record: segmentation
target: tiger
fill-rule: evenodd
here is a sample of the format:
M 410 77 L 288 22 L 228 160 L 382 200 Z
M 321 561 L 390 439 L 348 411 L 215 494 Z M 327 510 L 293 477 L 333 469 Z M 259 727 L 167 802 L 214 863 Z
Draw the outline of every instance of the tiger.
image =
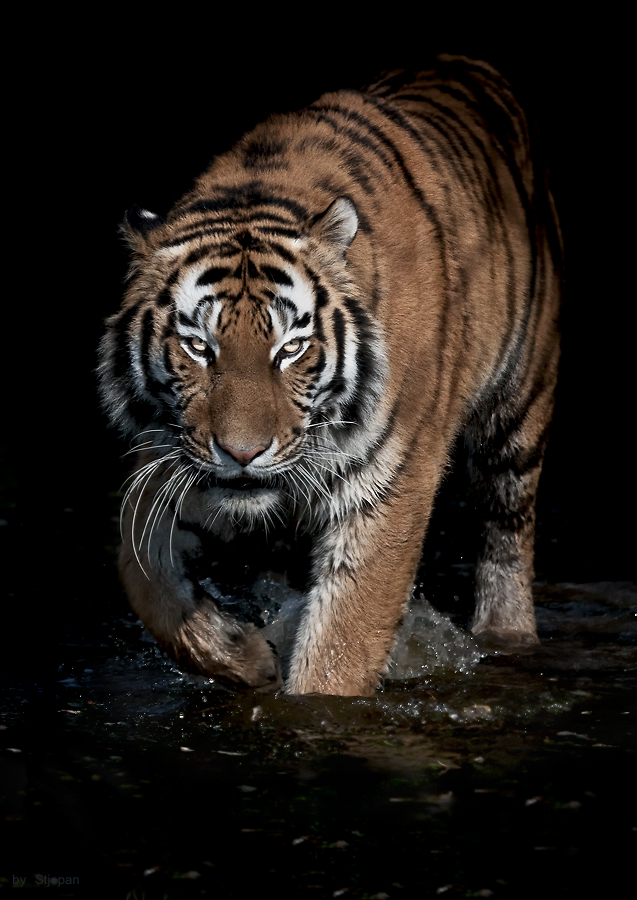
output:
M 455 443 L 464 440 L 483 525 L 475 571 L 474 635 L 514 648 L 538 643 L 532 594 L 536 496 L 553 410 L 559 358 L 559 312 L 563 278 L 561 233 L 537 135 L 504 77 L 487 62 L 443 54 L 422 71 L 388 70 L 362 89 L 333 90 L 298 112 L 273 114 L 216 159 L 165 217 L 138 207 L 130 209 L 121 228 L 132 257 L 123 306 L 106 320 L 98 364 L 101 398 L 111 423 L 141 449 L 123 503 L 119 573 L 133 609 L 162 649 L 183 669 L 238 688 L 294 694 L 372 695 L 382 683 L 414 581 L 432 509 Z M 208 536 L 224 543 L 281 521 L 311 536 L 310 574 L 287 671 L 257 625 L 230 614 L 200 583 Z

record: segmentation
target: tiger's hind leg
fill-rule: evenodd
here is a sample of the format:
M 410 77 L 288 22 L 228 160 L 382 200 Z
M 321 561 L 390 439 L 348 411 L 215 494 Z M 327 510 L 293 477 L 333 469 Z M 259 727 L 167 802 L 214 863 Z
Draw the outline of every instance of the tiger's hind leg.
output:
M 513 405 L 500 398 L 475 413 L 467 428 L 466 439 L 469 446 L 471 475 L 483 521 L 482 543 L 475 570 L 475 611 L 472 629 L 474 633 L 516 644 L 538 643 L 532 593 L 532 583 L 534 575 L 535 507 L 537 490 L 552 411 L 557 353 L 554 363 L 523 402 Z

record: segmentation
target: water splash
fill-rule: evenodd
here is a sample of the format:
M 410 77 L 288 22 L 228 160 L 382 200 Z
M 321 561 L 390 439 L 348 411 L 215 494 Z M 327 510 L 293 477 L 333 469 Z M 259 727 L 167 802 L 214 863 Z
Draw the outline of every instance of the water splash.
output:
M 419 598 L 412 597 L 398 634 L 395 646 L 391 656 L 389 678 L 402 680 L 428 677 L 443 670 L 465 674 L 470 673 L 480 660 L 481 654 L 473 637 L 467 632 L 459 628 L 445 615 L 437 611 L 421 594 Z
M 284 675 L 286 674 L 293 648 L 295 638 L 306 603 L 306 598 L 304 594 L 289 587 L 284 580 L 279 580 L 269 574 L 258 579 L 253 586 L 253 592 L 262 602 L 268 600 L 275 606 L 276 610 L 268 615 L 265 626 L 262 630 L 263 636 L 275 646 L 282 664 Z

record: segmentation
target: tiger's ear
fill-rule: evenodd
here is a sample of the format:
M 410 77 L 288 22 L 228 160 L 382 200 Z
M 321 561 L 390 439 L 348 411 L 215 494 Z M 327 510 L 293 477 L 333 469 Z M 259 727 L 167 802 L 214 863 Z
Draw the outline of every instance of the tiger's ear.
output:
M 128 210 L 122 223 L 120 229 L 131 250 L 141 254 L 145 253 L 148 248 L 150 234 L 165 223 L 165 219 L 147 210 L 135 205 Z
M 319 239 L 337 246 L 345 253 L 351 244 L 357 232 L 359 220 L 355 205 L 348 197 L 340 197 L 334 200 L 324 212 L 314 219 L 311 229 L 312 234 Z

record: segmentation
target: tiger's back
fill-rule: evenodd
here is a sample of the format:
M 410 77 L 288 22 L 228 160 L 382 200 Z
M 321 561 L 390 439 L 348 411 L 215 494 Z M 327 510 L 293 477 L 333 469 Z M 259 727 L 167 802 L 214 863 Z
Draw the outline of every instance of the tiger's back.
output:
M 157 427 L 138 474 L 136 507 L 129 514 L 121 567 L 132 604 L 163 646 L 190 668 L 252 685 L 280 681 L 278 664 L 256 630 L 229 620 L 189 577 L 187 560 L 198 552 L 192 524 L 226 537 L 276 517 L 298 520 L 315 532 L 312 581 L 287 680 L 288 690 L 367 694 L 384 670 L 413 577 L 435 494 L 456 436 L 464 430 L 484 506 L 485 544 L 477 565 L 475 630 L 509 640 L 536 641 L 531 591 L 535 495 L 551 412 L 558 357 L 557 315 L 561 281 L 559 232 L 543 167 L 535 170 L 527 123 L 506 82 L 487 65 L 445 56 L 431 72 L 388 74 L 366 90 L 330 93 L 299 113 L 275 117 L 259 126 L 213 164 L 164 221 L 148 213 L 130 216 L 127 229 L 137 268 L 121 312 L 112 317 L 102 348 L 102 393 L 114 421 L 131 434 Z

